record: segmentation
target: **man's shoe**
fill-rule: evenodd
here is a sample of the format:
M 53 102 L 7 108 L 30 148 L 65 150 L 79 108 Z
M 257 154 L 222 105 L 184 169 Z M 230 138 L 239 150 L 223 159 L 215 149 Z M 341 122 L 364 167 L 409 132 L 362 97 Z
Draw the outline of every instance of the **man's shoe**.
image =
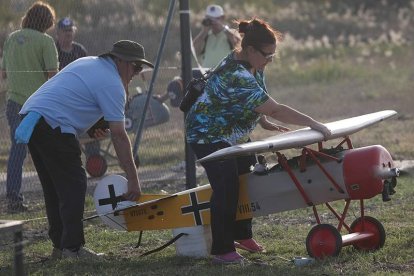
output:
M 75 251 L 73 251 L 69 249 L 64 248 L 62 251 L 62 258 L 65 259 L 72 259 L 70 258 L 79 259 L 96 260 L 100 260 L 105 255 L 102 253 L 97 253 L 91 250 L 84 247 L 80 247 L 79 250 Z
M 80 247 L 77 251 L 72 251 L 74 250 L 64 248 L 62 251 L 62 258 L 68 258 L 85 259 L 94 260 L 92 259 L 98 260 L 105 255 L 102 253 L 97 253 L 89 249 L 84 247 Z
M 225 253 L 227 254 L 216 255 L 213 257 L 212 262 L 218 264 L 243 264 L 244 262 L 244 257 L 239 254 L 235 251 L 231 251 L 233 252 Z
M 62 258 L 62 250 L 61 250 L 58 248 L 56 248 L 54 247 L 50 256 L 49 257 L 50 260 L 58 260 Z
M 7 208 L 8 212 L 11 213 L 15 213 L 24 212 L 28 211 L 28 206 L 21 201 L 9 201 Z
M 263 252 L 266 250 L 253 239 L 247 239 L 245 240 L 235 241 L 234 244 L 236 248 L 242 249 L 248 251 L 252 253 Z

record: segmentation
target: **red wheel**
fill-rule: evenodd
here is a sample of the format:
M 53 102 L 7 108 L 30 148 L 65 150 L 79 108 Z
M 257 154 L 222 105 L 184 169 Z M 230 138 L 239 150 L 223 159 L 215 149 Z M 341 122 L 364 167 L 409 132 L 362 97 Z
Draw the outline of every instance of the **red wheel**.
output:
M 313 227 L 309 233 L 306 240 L 306 248 L 309 255 L 317 259 L 321 259 L 325 257 L 332 256 L 338 256 L 342 246 L 342 238 L 338 230 L 334 226 L 327 224 L 320 224 Z
M 96 154 L 88 157 L 86 161 L 86 170 L 90 176 L 95 177 L 99 177 L 105 174 L 105 173 L 107 169 L 107 163 L 105 159 L 102 155 Z
M 376 219 L 372 217 L 368 216 L 357 218 L 350 226 L 352 233 L 357 232 L 362 232 L 373 233 L 374 235 L 368 239 L 356 242 L 353 245 L 355 249 L 365 251 L 374 251 L 379 249 L 383 247 L 385 240 L 386 236 L 385 231 L 381 223 Z

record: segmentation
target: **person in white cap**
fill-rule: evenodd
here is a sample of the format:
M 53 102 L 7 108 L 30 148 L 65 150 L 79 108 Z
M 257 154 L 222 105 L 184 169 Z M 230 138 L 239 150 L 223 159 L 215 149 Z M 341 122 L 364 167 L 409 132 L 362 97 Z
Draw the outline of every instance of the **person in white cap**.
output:
M 218 5 L 210 5 L 206 7 L 205 17 L 202 22 L 203 27 L 199 34 L 193 40 L 194 47 L 197 55 L 201 57 L 201 65 L 205 68 L 211 68 L 215 66 L 226 56 L 232 51 L 241 40 L 239 33 L 235 30 L 226 25 L 224 21 L 225 17 L 223 8 Z
M 200 65 L 204 68 L 213 68 L 239 44 L 241 40 L 240 35 L 237 30 L 228 27 L 224 22 L 225 17 L 223 8 L 218 5 L 210 5 L 206 8 L 205 17 L 202 22 L 203 27 L 199 34 L 194 38 L 193 42 L 196 53 L 200 61 Z M 165 93 L 161 95 L 156 95 L 153 97 L 161 102 L 163 102 L 169 99 L 172 107 L 178 107 L 184 95 L 183 88 L 183 81 L 181 76 L 177 76 L 169 82 Z M 202 76 L 201 72 L 197 69 L 193 69 L 192 74 L 194 78 L 198 78 Z

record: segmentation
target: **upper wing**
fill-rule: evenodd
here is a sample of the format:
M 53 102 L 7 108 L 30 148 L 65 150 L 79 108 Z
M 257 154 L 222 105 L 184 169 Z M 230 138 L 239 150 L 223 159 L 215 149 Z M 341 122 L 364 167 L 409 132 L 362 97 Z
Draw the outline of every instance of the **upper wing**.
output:
M 198 162 L 202 162 L 214 160 L 266 152 L 273 152 L 298 147 L 302 147 L 319 142 L 324 141 L 324 137 L 320 132 L 313 130 L 308 127 L 294 131 L 270 137 L 266 139 L 230 147 L 219 150 L 203 158 L 198 160 Z M 397 114 L 397 112 L 392 110 L 386 110 L 377 112 L 328 123 L 326 125 L 331 131 L 332 134 L 329 138 L 329 140 L 350 135 L 372 125 L 382 121 Z

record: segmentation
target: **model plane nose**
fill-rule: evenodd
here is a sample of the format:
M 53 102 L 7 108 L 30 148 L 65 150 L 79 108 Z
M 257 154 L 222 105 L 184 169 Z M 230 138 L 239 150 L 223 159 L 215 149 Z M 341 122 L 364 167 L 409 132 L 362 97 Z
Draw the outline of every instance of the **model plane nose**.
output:
M 381 170 L 377 173 L 377 177 L 383 179 L 389 179 L 394 177 L 398 177 L 400 173 L 400 170 L 397 168 L 387 168 L 383 170 Z
M 384 147 L 377 145 L 376 145 L 350 150 L 345 154 L 343 163 L 345 184 L 351 199 L 368 199 L 382 193 L 384 189 L 385 182 L 392 182 L 399 173 L 399 169 L 395 168 L 391 155 Z

